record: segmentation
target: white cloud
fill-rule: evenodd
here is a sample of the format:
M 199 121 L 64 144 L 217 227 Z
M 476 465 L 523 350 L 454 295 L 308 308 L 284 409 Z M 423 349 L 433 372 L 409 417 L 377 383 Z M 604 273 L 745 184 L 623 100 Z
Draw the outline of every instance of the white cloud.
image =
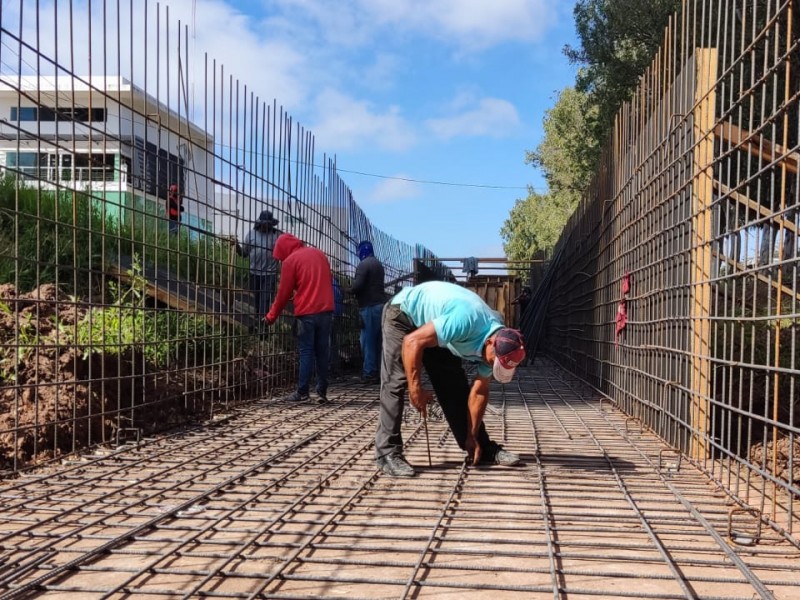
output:
M 231 76 L 240 82 L 240 94 L 244 92 L 243 83 L 264 102 L 277 98 L 285 106 L 297 107 L 307 102 L 311 81 L 300 74 L 310 70 L 305 56 L 289 42 L 264 35 L 264 30 L 253 17 L 246 15 L 223 0 L 197 0 L 194 12 L 192 0 L 170 0 L 168 4 L 149 2 L 147 15 L 137 4 L 130 12 L 130 5 L 121 3 L 119 19 L 124 24 L 117 35 L 117 4 L 108 1 L 105 11 L 94 9 L 90 14 L 86 0 L 54 3 L 50 0 L 41 3 L 38 13 L 24 12 L 23 39 L 35 45 L 38 38 L 40 53 L 81 76 L 89 75 L 90 57 L 92 74 L 118 74 L 131 79 L 155 96 L 158 83 L 159 100 L 175 108 L 179 102 L 178 89 L 179 80 L 178 65 L 179 58 L 196 90 L 194 101 L 203 105 L 202 87 L 213 87 L 213 60 L 217 66 L 216 92 L 229 87 Z M 35 53 L 27 50 L 23 55 L 23 73 L 35 69 L 37 64 Z M 52 66 L 46 58 L 38 64 L 44 74 L 52 71 Z M 203 52 L 208 52 L 208 83 L 204 77 L 205 67 Z M 18 21 L 18 14 L 9 14 L 8 19 Z M 184 52 L 187 44 L 189 49 L 189 60 Z M 219 75 L 224 65 L 224 79 Z
M 477 102 L 477 106 L 464 110 L 457 114 L 443 118 L 429 119 L 426 123 L 427 127 L 438 137 L 444 139 L 466 136 L 486 136 L 499 138 L 513 133 L 520 124 L 519 116 L 515 107 L 509 102 L 501 99 L 491 98 L 484 98 Z M 456 102 L 460 107 L 463 103 L 463 97 Z
M 323 91 L 317 98 L 317 113 L 321 116 L 320 121 L 311 127 L 319 146 L 323 148 L 334 148 L 338 150 L 354 149 L 365 147 L 389 150 L 406 150 L 416 141 L 410 126 L 402 116 L 399 108 L 393 105 L 382 111 L 377 110 L 367 102 L 355 99 L 332 89 Z
M 286 11 L 302 11 L 319 25 L 321 35 L 329 40 L 346 45 L 361 43 L 379 36 L 387 29 L 417 33 L 438 38 L 459 46 L 461 50 L 478 50 L 500 43 L 519 41 L 527 42 L 539 40 L 556 18 L 556 8 L 546 0 L 338 0 L 333 10 L 329 0 L 278 0 Z
M 397 174 L 395 179 L 385 179 L 369 191 L 364 198 L 365 202 L 369 204 L 388 203 L 401 200 L 409 200 L 420 196 L 421 192 L 421 187 L 418 183 L 408 180 L 408 176 L 403 174 Z
M 393 151 L 406 150 L 417 142 L 415 130 L 399 106 L 367 102 L 360 95 L 365 89 L 391 91 L 406 59 L 383 41 L 397 34 L 399 43 L 408 43 L 409 34 L 437 39 L 469 51 L 508 41 L 537 40 L 550 21 L 551 12 L 544 0 L 339 0 L 335 4 L 329 0 L 272 0 L 259 17 L 242 11 L 230 0 L 170 0 L 166 3 L 148 2 L 147 22 L 137 1 L 131 15 L 128 2 L 120 3 L 120 38 L 117 44 L 116 2 L 109 2 L 105 11 L 93 10 L 90 17 L 87 0 L 57 2 L 58 18 L 54 18 L 54 0 L 42 0 L 38 15 L 26 10 L 23 36 L 29 43 L 39 38 L 43 55 L 54 57 L 79 75 L 88 74 L 90 51 L 93 74 L 116 72 L 121 64 L 121 73 L 154 94 L 158 83 L 160 100 L 184 111 L 186 99 L 178 93 L 178 21 L 189 30 L 181 29 L 181 49 L 188 41 L 189 51 L 187 93 L 191 119 L 203 124 L 205 107 L 216 103 L 217 124 L 226 128 L 232 108 L 228 86 L 239 81 L 240 105 L 251 93 L 270 105 L 273 98 L 314 133 L 320 150 L 339 151 L 362 147 Z M 440 139 L 466 135 L 503 136 L 520 122 L 514 106 L 502 100 L 488 98 L 451 108 L 453 116 L 429 120 L 427 125 Z M 157 36 L 155 26 L 157 7 L 160 11 L 161 32 Z M 15 31 L 11 10 L 3 23 Z M 72 36 L 67 16 L 70 6 L 73 13 Z M 34 53 L 25 52 L 26 59 L 35 66 Z M 4 61 L 14 62 L 13 52 L 5 52 Z M 206 76 L 203 52 L 208 52 L 209 62 Z M 166 29 L 167 5 L 169 9 L 169 33 Z M 214 83 L 212 66 L 215 59 L 217 69 Z M 87 33 L 92 25 L 91 45 Z

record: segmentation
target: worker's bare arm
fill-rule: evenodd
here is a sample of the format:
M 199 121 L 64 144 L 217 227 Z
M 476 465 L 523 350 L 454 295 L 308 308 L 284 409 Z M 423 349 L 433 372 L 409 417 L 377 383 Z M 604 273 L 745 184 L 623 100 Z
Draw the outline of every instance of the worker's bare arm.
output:
M 468 400 L 468 428 L 465 449 L 471 462 L 475 464 L 480 460 L 481 450 L 480 446 L 477 441 L 477 438 L 489 398 L 489 378 L 477 377 L 476 378 L 471 388 Z

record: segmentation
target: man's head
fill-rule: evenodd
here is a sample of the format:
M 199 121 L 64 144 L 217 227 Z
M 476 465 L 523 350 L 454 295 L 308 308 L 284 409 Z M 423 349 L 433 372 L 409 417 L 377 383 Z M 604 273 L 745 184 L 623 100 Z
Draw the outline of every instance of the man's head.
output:
M 501 383 L 509 383 L 513 377 L 516 368 L 525 358 L 524 339 L 520 331 L 510 328 L 502 328 L 494 333 L 487 342 L 487 359 L 492 361 L 494 378 Z
M 255 226 L 257 229 L 268 230 L 272 229 L 278 224 L 278 220 L 273 217 L 272 213 L 268 210 L 263 210 L 260 214 L 258 218 L 255 222 Z
M 293 235 L 288 233 L 283 233 L 277 238 L 273 252 L 273 257 L 279 261 L 283 262 L 295 251 L 303 247 L 303 242 Z
M 374 251 L 373 246 L 371 242 L 366 240 L 359 243 L 357 251 L 359 259 L 362 260 L 370 256 L 374 256 Z

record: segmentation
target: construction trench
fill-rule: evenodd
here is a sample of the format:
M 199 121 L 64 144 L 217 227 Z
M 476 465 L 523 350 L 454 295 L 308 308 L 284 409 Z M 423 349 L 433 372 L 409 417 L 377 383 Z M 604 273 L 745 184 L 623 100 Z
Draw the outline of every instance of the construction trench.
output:
M 237 69 L 195 49 L 193 26 L 161 0 L 9 1 L 0 17 L 0 599 L 203 598 L 553 598 L 800 599 L 800 105 L 798 0 L 683 1 L 664 27 L 662 44 L 614 120 L 594 176 L 554 245 L 540 256 L 446 259 L 414 240 L 400 241 L 371 221 L 339 167 L 335 147 L 325 147 L 276 97 L 231 76 Z M 373 462 L 379 387 L 349 380 L 362 366 L 359 307 L 352 296 L 344 298 L 333 321 L 331 369 L 337 376 L 326 404 L 278 400 L 297 384 L 299 355 L 292 309 L 264 330 L 248 260 L 237 251 L 263 211 L 271 211 L 281 230 L 326 254 L 334 286 L 348 290 L 359 262 L 358 244 L 369 240 L 385 269 L 385 294 L 434 278 L 467 285 L 523 333 L 532 361 L 506 386 L 494 382 L 485 420 L 490 436 L 523 459 L 517 467 L 468 465 L 434 404 L 427 423 L 409 407 L 403 433 L 416 478 L 390 479 Z M 178 221 L 168 215 L 175 185 L 182 203 Z M 532 288 L 528 308 L 513 304 L 523 285 Z M 469 213 L 460 204 L 451 223 Z M 498 157 L 485 156 L 487 175 Z
M 204 425 L 161 436 L 97 449 L 79 458 L 2 483 L 0 598 L 391 598 L 613 598 L 797 599 L 800 588 L 800 550 L 774 531 L 757 525 L 702 473 L 593 390 L 553 364 L 539 360 L 506 386 L 494 384 L 485 422 L 492 437 L 523 457 L 520 467 L 469 467 L 434 406 L 428 425 L 433 466 L 429 466 L 423 420 L 410 408 L 403 423 L 407 457 L 419 472 L 413 479 L 392 479 L 375 468 L 373 442 L 378 410 L 378 386 L 340 383 L 331 389 L 329 405 L 267 399 L 235 410 Z

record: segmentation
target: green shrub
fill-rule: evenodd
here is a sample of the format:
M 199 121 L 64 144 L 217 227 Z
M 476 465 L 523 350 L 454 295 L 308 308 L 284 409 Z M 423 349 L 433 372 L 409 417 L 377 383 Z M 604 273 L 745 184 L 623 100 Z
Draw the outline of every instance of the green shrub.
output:
M 141 274 L 141 267 L 135 256 L 133 267 L 128 272 L 128 282 L 124 284 L 110 282 L 109 287 L 112 303 L 106 306 L 91 308 L 76 325 L 72 342 L 82 351 L 84 358 L 88 358 L 92 353 L 110 355 L 138 353 L 153 367 L 163 368 L 176 361 L 191 364 L 220 360 L 222 333 L 204 318 L 190 313 L 146 307 L 146 281 Z
M 53 191 L 27 187 L 8 173 L 0 182 L 0 284 L 9 283 L 16 285 L 18 293 L 25 293 L 44 283 L 57 283 L 61 289 L 76 295 L 85 295 L 98 284 L 94 279 L 110 267 L 138 254 L 143 264 L 169 270 L 171 276 L 200 284 L 219 288 L 242 287 L 247 273 L 247 262 L 234 254 L 229 241 L 195 232 L 191 236 L 187 227 L 182 227 L 178 235 L 170 234 L 166 220 L 146 213 L 144 205 L 151 206 L 155 204 L 149 201 L 137 210 L 127 209 L 122 223 L 104 214 L 102 196 L 92 196 L 89 192 L 67 190 Z

